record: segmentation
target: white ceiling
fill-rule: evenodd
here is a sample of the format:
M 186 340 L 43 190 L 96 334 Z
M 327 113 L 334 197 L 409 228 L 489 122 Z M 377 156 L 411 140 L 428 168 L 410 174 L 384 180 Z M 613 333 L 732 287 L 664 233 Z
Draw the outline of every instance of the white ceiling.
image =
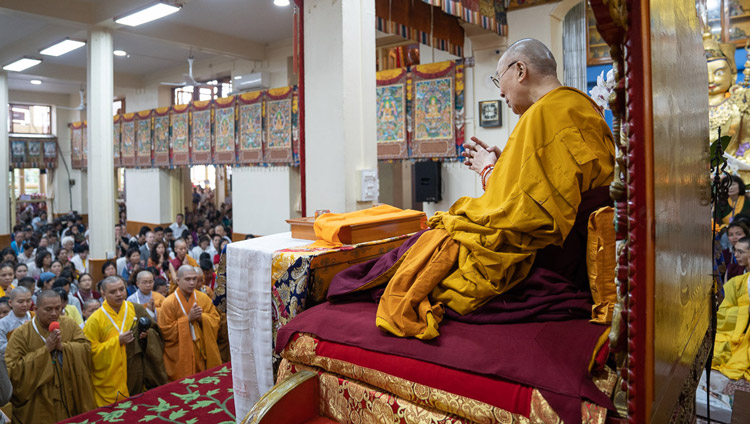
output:
M 86 78 L 86 47 L 56 58 L 38 55 L 39 50 L 67 37 L 86 40 L 88 29 L 94 26 L 104 26 L 112 29 L 114 48 L 128 51 L 128 57 L 114 57 L 115 86 L 140 89 L 151 75 L 187 72 L 187 56 L 192 53 L 196 60 L 196 65 L 202 62 L 219 62 L 240 59 L 256 61 L 264 60 L 268 44 L 290 39 L 293 31 L 293 7 L 276 7 L 271 0 L 182 0 L 183 9 L 166 18 L 133 28 L 115 24 L 112 19 L 149 4 L 151 0 L 35 0 L 3 0 L 0 4 L 0 67 L 24 56 L 34 56 L 43 58 L 43 63 L 20 73 L 9 72 L 9 88 L 13 90 L 36 91 L 76 94 Z M 42 79 L 43 85 L 29 85 L 30 79 Z

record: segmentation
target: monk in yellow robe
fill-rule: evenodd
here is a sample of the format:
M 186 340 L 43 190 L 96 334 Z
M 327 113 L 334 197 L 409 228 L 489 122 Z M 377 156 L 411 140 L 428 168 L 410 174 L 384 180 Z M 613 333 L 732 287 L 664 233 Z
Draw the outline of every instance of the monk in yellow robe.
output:
M 159 326 L 163 332 L 165 341 L 164 362 L 168 374 L 171 381 L 186 377 L 221 364 L 221 358 L 217 342 L 217 334 L 220 323 L 220 316 L 211 299 L 205 294 L 196 289 L 198 281 L 198 272 L 191 265 L 183 265 L 178 270 L 177 275 L 178 289 L 167 297 L 163 304 L 158 317 Z
M 92 364 L 93 363 L 91 376 L 96 404 L 100 407 L 142 392 L 146 389 L 166 383 L 167 379 L 162 360 L 164 346 L 158 328 L 143 306 L 126 301 L 127 292 L 124 280 L 118 276 L 111 276 L 104 279 L 100 284 L 105 301 L 86 321 L 84 329 L 85 336 L 91 341 Z M 144 319 L 149 326 L 146 330 L 139 328 L 139 319 Z M 144 375 L 156 377 L 152 380 L 144 381 Z
M 725 296 L 717 312 L 717 328 L 715 340 L 712 367 L 728 377 L 736 380 L 742 378 L 750 381 L 750 334 L 748 327 L 750 320 L 750 288 L 749 284 L 750 272 L 732 278 L 724 284 L 724 290 Z M 736 242 L 735 248 L 735 256 L 739 265 L 747 267 L 750 256 L 750 238 L 746 237 Z
M 95 408 L 90 377 L 90 343 L 78 325 L 69 317 L 61 316 L 62 304 L 59 294 L 48 289 L 37 296 L 36 316 L 12 332 L 5 355 L 9 375 L 13 388 L 12 403 L 13 407 L 12 418 L 13 423 L 28 424 L 54 423 L 88 411 Z M 49 331 L 50 324 L 57 321 L 60 328 Z
M 489 147 L 478 139 L 472 138 L 477 144 L 465 144 L 465 164 L 481 175 L 485 193 L 478 198 L 462 197 L 446 212 L 438 212 L 429 221 L 430 231 L 425 232 L 389 272 L 361 289 L 365 289 L 390 280 L 379 303 L 376 325 L 396 335 L 430 339 L 438 336 L 438 326 L 446 306 L 462 315 L 470 313 L 523 281 L 531 269 L 538 251 L 550 245 L 561 246 L 573 227 L 584 192 L 609 185 L 613 179 L 615 149 L 612 135 L 598 107 L 586 94 L 562 85 L 556 77 L 557 65 L 550 51 L 539 40 L 525 39 L 512 44 L 500 58 L 493 80 L 508 105 L 520 118 L 508 140 L 505 151 Z

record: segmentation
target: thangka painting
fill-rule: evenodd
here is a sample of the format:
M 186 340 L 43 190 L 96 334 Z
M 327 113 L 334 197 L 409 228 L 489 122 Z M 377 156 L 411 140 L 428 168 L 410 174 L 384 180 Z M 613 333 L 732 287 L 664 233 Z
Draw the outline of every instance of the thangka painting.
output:
M 410 144 L 410 156 L 416 158 L 457 157 L 460 152 L 458 145 L 463 144 L 463 63 L 450 61 L 423 65 L 418 65 L 413 68 L 413 134 Z M 458 76 L 460 70 L 460 84 Z M 461 95 L 456 94 L 460 91 Z
M 293 122 L 293 105 L 294 91 L 293 87 L 283 87 L 285 88 L 271 89 L 267 91 L 265 125 L 266 123 L 266 131 L 264 143 L 264 161 L 270 163 L 291 163 L 294 161 L 293 152 L 293 136 L 292 132 Z
M 88 148 L 88 138 L 87 121 L 83 121 L 81 149 L 82 168 L 85 169 L 87 168 Z
M 190 165 L 189 132 L 189 105 L 173 105 L 171 113 L 171 128 L 170 143 L 172 151 L 172 166 L 186 165 Z
M 136 131 L 136 165 L 139 167 L 145 167 L 150 168 L 152 164 L 152 110 L 137 112 L 135 121 Z
M 409 157 L 407 143 L 408 138 L 406 121 L 407 113 L 407 93 L 408 79 L 407 69 L 398 69 L 382 71 L 376 74 L 377 85 L 376 90 L 376 110 L 377 114 L 376 129 L 377 134 L 376 138 L 378 159 L 401 159 Z
M 54 139 L 44 140 L 43 143 L 43 158 L 46 169 L 55 169 L 57 165 L 57 140 L 55 137 Z
M 84 126 L 83 128 L 83 122 L 74 122 L 70 124 L 71 132 L 71 165 L 73 169 L 82 169 L 83 167 L 82 149 Z
M 211 127 L 211 101 L 196 101 L 192 103 L 191 120 L 191 164 L 195 165 L 200 164 L 210 164 L 212 159 L 211 152 L 211 142 L 212 138 Z
M 43 161 L 42 144 L 41 140 L 37 139 L 28 139 L 27 142 L 27 162 L 30 168 L 43 168 Z
M 215 100 L 214 109 L 214 158 L 213 162 L 216 164 L 234 164 L 236 159 L 235 140 L 235 97 L 221 98 Z
M 115 115 L 113 119 L 113 157 L 114 167 L 121 167 L 121 155 L 120 151 L 121 145 L 121 119 L 120 115 Z
M 44 140 L 42 147 L 44 154 L 44 167 L 48 169 L 53 169 L 57 168 L 57 137 L 49 140 Z
M 263 136 L 264 132 L 263 127 L 263 91 L 254 91 L 256 92 L 245 93 L 238 96 L 238 112 L 239 116 L 238 135 L 238 163 L 243 164 L 259 163 L 263 161 Z
M 121 166 L 130 168 L 135 167 L 136 163 L 135 148 L 135 113 L 121 114 Z
M 25 168 L 26 162 L 26 141 L 22 140 L 10 139 L 11 155 L 11 163 L 13 168 Z
M 154 109 L 153 128 L 153 165 L 157 167 L 169 167 L 170 163 L 169 146 L 170 116 L 170 107 L 166 107 L 162 108 Z

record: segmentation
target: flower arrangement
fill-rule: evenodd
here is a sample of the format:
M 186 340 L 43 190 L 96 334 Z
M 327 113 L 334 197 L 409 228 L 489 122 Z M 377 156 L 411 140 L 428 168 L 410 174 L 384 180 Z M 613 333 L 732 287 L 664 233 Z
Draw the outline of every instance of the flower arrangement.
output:
M 610 69 L 607 73 L 605 81 L 604 76 L 604 70 L 597 78 L 597 84 L 590 90 L 589 94 L 602 111 L 609 109 L 609 99 L 610 95 L 614 89 L 615 83 L 613 69 Z

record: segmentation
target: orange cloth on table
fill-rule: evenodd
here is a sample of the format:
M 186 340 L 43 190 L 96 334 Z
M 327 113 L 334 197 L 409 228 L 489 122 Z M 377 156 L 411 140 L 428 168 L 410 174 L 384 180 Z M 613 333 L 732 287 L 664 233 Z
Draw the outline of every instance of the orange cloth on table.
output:
M 220 322 L 220 316 L 212 301 L 205 293 L 196 290 L 187 300 L 180 289 L 166 298 L 158 315 L 158 324 L 162 331 L 165 344 L 164 349 L 164 365 L 171 382 L 222 364 L 217 341 L 217 334 Z M 196 340 L 192 339 L 190 324 L 187 315 L 196 301 L 203 311 L 201 319 L 192 322 Z M 181 300 L 185 313 L 179 305 Z M 179 302 L 176 296 L 180 296 Z
M 338 247 L 343 245 L 339 238 L 339 232 L 342 227 L 350 225 L 373 223 L 381 222 L 398 218 L 404 218 L 420 216 L 424 214 L 423 212 L 409 209 L 404 210 L 388 205 L 382 205 L 366 209 L 342 214 L 327 213 L 320 216 L 315 220 L 314 225 L 315 234 L 318 240 L 307 247 L 320 248 L 331 248 Z

